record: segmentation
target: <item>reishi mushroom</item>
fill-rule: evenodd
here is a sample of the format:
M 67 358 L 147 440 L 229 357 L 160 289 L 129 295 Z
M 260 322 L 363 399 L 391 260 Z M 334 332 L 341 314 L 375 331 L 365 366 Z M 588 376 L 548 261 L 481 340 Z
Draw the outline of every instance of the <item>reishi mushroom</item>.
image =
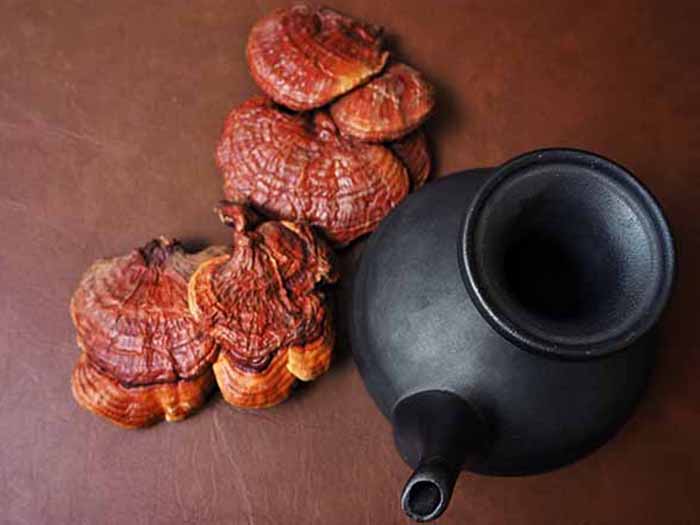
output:
M 322 287 L 338 279 L 333 267 L 333 254 L 324 241 L 315 234 L 310 226 L 286 221 L 263 221 L 249 208 L 237 203 L 225 201 L 216 208 L 221 220 L 232 228 L 232 248 L 230 253 L 208 260 L 200 266 L 190 280 L 188 294 L 190 309 L 220 350 L 214 369 L 216 380 L 225 400 L 236 407 L 259 408 L 275 405 L 287 398 L 296 379 L 309 381 L 324 373 L 329 367 L 334 340 L 334 330 L 329 301 Z
M 403 162 L 407 169 L 411 183 L 411 190 L 415 191 L 422 187 L 430 176 L 431 168 L 431 162 L 425 134 L 420 127 L 414 131 L 402 138 L 396 141 L 388 143 L 389 147 L 396 156 Z
M 361 140 L 371 142 L 396 140 L 420 126 L 432 112 L 435 104 L 434 89 L 417 70 L 403 63 L 395 62 L 388 66 L 384 72 L 367 83 L 335 101 L 330 108 L 330 112 L 341 133 Z
M 388 52 L 382 50 L 381 28 L 370 24 L 366 24 L 327 8 L 316 8 L 304 3 L 277 10 L 255 23 L 250 33 L 246 52 L 249 69 L 255 81 L 263 91 L 276 102 L 295 110 L 306 110 L 320 107 L 364 82 L 382 70 L 388 57 Z
M 433 88 L 418 71 L 400 62 L 387 64 L 389 53 L 383 49 L 382 29 L 328 9 L 298 3 L 261 19 L 252 27 L 246 50 L 249 71 L 266 96 L 255 96 L 229 113 L 215 154 L 224 182 L 225 200 L 216 208 L 221 220 L 232 228 L 233 247 L 214 247 L 189 255 L 176 240 L 161 237 L 121 257 L 99 260 L 88 269 L 71 299 L 71 312 L 81 353 L 71 378 L 73 395 L 81 406 L 125 428 L 143 427 L 161 420 L 178 421 L 202 406 L 217 383 L 227 403 L 244 408 L 270 407 L 288 398 L 296 380 L 309 381 L 324 373 L 330 365 L 335 336 L 332 308 L 325 287 L 337 280 L 331 249 L 313 228 L 318 228 L 334 246 L 342 247 L 372 230 L 412 190 L 420 188 L 430 175 L 431 162 L 422 125 L 435 107 Z
M 75 398 L 81 406 L 124 427 L 142 427 L 161 420 L 174 421 L 184 418 L 203 404 L 214 383 L 211 367 L 217 353 L 216 345 L 202 330 L 189 311 L 187 301 L 187 285 L 190 277 L 201 262 L 226 252 L 223 247 L 213 247 L 196 254 L 186 254 L 178 241 L 161 237 L 126 255 L 97 261 L 85 273 L 72 297 L 70 311 L 77 333 L 77 341 L 82 353 L 72 375 L 72 390 Z
M 256 96 L 230 112 L 216 151 L 217 164 L 223 175 L 225 196 L 232 200 L 247 199 L 257 209 L 270 217 L 305 222 L 319 227 L 333 244 L 341 246 L 373 230 L 385 215 L 407 195 L 410 184 L 406 169 L 400 160 L 384 145 L 365 143 L 342 137 L 326 111 L 300 114 L 291 114 L 281 109 L 266 97 Z

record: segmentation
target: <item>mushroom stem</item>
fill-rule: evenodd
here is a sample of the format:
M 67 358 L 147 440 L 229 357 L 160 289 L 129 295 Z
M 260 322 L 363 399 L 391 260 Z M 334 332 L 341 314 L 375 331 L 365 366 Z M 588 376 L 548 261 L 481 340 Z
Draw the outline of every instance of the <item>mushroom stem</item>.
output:
M 177 249 L 181 249 L 180 243 L 176 240 L 162 236 L 157 239 L 153 239 L 139 249 L 139 252 L 143 258 L 146 265 L 150 267 L 159 266 L 163 264 Z
M 237 232 L 242 232 L 251 228 L 258 224 L 262 218 L 253 210 L 242 202 L 237 202 L 229 200 L 221 200 L 214 209 L 222 223 L 233 228 Z

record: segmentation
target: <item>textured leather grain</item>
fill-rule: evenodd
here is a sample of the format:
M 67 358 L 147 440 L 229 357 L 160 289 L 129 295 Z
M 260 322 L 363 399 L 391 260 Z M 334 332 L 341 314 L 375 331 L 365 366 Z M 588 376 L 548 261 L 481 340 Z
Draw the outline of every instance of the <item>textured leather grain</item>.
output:
M 365 392 L 351 358 L 343 318 L 348 298 L 348 281 L 362 246 L 354 246 L 340 255 L 345 278 L 338 301 L 339 334 L 336 361 L 328 373 L 275 409 L 251 413 L 234 410 L 216 396 L 202 412 L 183 422 L 134 431 L 121 430 L 79 408 L 70 394 L 70 374 L 78 354 L 67 305 L 82 273 L 96 258 L 122 254 L 160 234 L 180 238 L 192 247 L 229 241 L 210 209 L 223 196 L 213 151 L 228 110 L 257 92 L 246 66 L 245 42 L 252 23 L 284 1 L 143 2 L 102 0 L 98 2 L 0 0 L 0 522 L 15 524 L 99 524 L 218 523 L 258 525 L 289 524 L 405 524 L 398 497 L 409 470 L 394 450 L 390 429 Z M 616 159 L 634 171 L 660 199 L 678 239 L 680 271 L 677 290 L 661 329 L 662 350 L 650 389 L 630 421 L 610 443 L 573 466 L 532 478 L 489 478 L 463 474 L 441 524 L 688 524 L 700 522 L 697 488 L 700 475 L 700 355 L 696 325 L 700 290 L 700 228 L 698 224 L 700 145 L 700 10 L 695 1 L 491 2 L 450 2 L 352 0 L 333 2 L 335 8 L 387 28 L 392 46 L 436 85 L 437 110 L 427 125 L 438 174 L 499 163 L 526 150 L 547 146 L 579 146 Z

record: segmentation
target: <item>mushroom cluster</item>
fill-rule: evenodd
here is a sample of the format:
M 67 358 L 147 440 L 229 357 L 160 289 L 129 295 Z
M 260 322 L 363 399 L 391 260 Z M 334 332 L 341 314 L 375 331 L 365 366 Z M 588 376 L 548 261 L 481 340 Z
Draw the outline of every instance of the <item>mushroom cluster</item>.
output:
M 231 228 L 231 245 L 214 247 L 189 255 L 177 241 L 162 236 L 123 256 L 97 261 L 87 270 L 72 297 L 70 308 L 81 353 L 71 379 L 74 397 L 81 406 L 125 428 L 142 427 L 161 420 L 178 421 L 202 406 L 217 384 L 226 402 L 244 408 L 270 407 L 288 398 L 296 380 L 309 381 L 324 373 L 330 365 L 335 335 L 332 307 L 326 286 L 337 281 L 331 245 L 344 246 L 370 231 L 412 190 L 419 188 L 430 176 L 431 162 L 422 125 L 434 108 L 433 88 L 414 68 L 389 58 L 381 37 L 381 29 L 328 9 L 299 4 L 272 13 L 255 24 L 248 39 L 247 58 L 251 74 L 265 95 L 254 96 L 229 113 L 216 150 L 216 163 L 223 175 L 225 200 L 215 209 L 221 221 Z
M 354 19 L 327 8 L 316 8 L 304 3 L 277 10 L 257 22 L 251 30 L 247 45 L 247 61 L 252 77 L 266 96 L 255 96 L 229 112 L 216 152 L 217 165 L 223 175 L 225 196 L 230 199 L 245 199 L 260 212 L 271 217 L 304 222 L 319 227 L 334 246 L 343 246 L 376 228 L 381 219 L 413 189 L 420 187 L 430 174 L 430 159 L 424 134 L 420 127 L 433 111 L 435 104 L 434 89 L 416 69 L 390 58 L 384 47 L 381 28 Z
M 334 339 L 334 330 L 329 298 L 323 286 L 336 280 L 331 249 L 309 226 L 286 221 L 264 221 L 245 205 L 224 201 L 216 209 L 222 221 L 233 228 L 232 247 L 214 246 L 195 254 L 187 254 L 175 239 L 158 238 L 124 256 L 97 261 L 87 270 L 73 295 L 70 308 L 81 353 L 71 380 L 74 397 L 81 406 L 126 428 L 143 427 L 161 420 L 178 421 L 202 406 L 217 383 L 225 400 L 238 407 L 258 408 L 271 406 L 287 398 L 296 380 L 310 381 L 329 368 Z

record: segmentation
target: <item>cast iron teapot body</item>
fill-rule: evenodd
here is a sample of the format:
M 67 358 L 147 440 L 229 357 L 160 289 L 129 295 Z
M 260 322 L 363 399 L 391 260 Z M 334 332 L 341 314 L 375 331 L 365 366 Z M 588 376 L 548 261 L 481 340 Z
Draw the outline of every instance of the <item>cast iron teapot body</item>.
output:
M 382 412 L 393 422 L 397 450 L 415 471 L 404 488 L 401 504 L 409 516 L 421 522 L 437 518 L 446 508 L 458 473 L 462 468 L 485 474 L 514 475 L 541 472 L 570 462 L 601 444 L 624 422 L 644 388 L 653 359 L 652 329 L 668 300 L 674 273 L 674 250 L 668 226 L 655 200 L 624 168 L 592 154 L 576 150 L 551 149 L 525 154 L 495 169 L 465 171 L 433 182 L 398 206 L 371 236 L 354 282 L 351 331 L 353 353 L 366 386 Z

